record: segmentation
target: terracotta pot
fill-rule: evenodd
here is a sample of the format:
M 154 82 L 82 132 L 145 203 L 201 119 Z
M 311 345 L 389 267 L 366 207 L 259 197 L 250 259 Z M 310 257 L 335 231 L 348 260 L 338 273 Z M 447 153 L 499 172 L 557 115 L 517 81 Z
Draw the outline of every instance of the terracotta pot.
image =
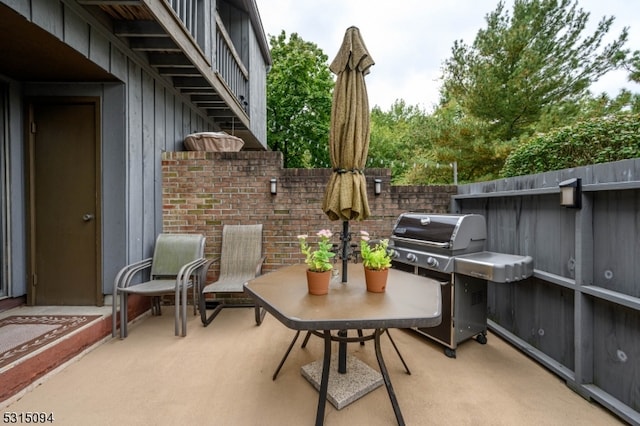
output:
M 328 292 L 332 272 L 331 270 L 322 272 L 314 272 L 307 269 L 307 278 L 308 290 L 310 294 L 315 295 L 326 295 Z
M 385 292 L 389 269 L 378 270 L 374 270 L 365 268 L 365 279 L 366 283 L 367 291 L 376 293 L 380 293 Z

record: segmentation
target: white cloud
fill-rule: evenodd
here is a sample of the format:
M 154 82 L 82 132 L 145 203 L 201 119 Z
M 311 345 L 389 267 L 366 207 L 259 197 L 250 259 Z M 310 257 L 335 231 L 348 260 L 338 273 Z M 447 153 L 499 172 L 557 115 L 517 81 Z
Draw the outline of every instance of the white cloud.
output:
M 329 58 L 329 63 L 338 51 L 346 29 L 353 25 L 358 27 L 370 53 L 376 63 L 367 79 L 370 104 L 387 110 L 396 99 L 402 99 L 410 105 L 418 105 L 429 110 L 438 100 L 442 62 L 449 58 L 454 41 L 461 39 L 469 45 L 473 42 L 478 30 L 485 27 L 485 16 L 496 8 L 497 2 L 469 0 L 429 1 L 419 0 L 396 0 L 398 5 L 373 0 L 257 0 L 265 32 L 271 35 L 278 35 L 283 29 L 287 34 L 298 33 L 304 40 L 317 44 Z M 591 12 L 591 25 L 595 26 L 602 16 L 616 15 L 616 23 L 611 33 L 617 35 L 625 25 L 631 28 L 627 47 L 633 50 L 640 50 L 640 2 L 624 0 L 579 0 L 579 7 Z M 620 71 L 606 76 L 591 88 L 595 92 L 605 91 L 615 95 L 621 87 L 640 92 L 640 85 L 627 83 L 625 72 Z M 511 8 L 512 0 L 505 0 L 507 11 Z

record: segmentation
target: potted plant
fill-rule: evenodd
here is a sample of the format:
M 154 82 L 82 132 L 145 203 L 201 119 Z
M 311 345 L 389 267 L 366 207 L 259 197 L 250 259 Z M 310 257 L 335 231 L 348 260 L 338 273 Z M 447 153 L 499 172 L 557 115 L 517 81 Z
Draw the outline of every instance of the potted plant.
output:
M 316 251 L 307 243 L 308 235 L 298 235 L 301 252 L 305 255 L 305 262 L 308 266 L 307 273 L 307 281 L 310 294 L 320 295 L 327 294 L 333 266 L 331 260 L 335 255 L 331 250 L 332 247 L 331 238 L 333 234 L 329 229 L 324 229 L 317 232 L 318 242 Z
M 371 292 L 385 292 L 388 274 L 388 270 L 391 266 L 391 257 L 394 251 L 388 248 L 388 239 L 382 239 L 375 242 L 371 241 L 367 231 L 361 231 L 360 234 L 361 239 L 360 243 L 361 255 L 365 272 L 365 279 L 367 286 L 367 290 Z

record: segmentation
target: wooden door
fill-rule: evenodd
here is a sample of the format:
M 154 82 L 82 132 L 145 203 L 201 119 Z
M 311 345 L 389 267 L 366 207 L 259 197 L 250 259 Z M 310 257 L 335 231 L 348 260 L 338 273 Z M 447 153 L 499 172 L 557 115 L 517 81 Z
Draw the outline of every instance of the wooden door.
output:
M 99 113 L 97 99 L 62 99 L 34 101 L 30 107 L 29 136 L 30 226 L 30 302 L 39 305 L 102 305 L 100 274 L 100 235 L 98 179 Z

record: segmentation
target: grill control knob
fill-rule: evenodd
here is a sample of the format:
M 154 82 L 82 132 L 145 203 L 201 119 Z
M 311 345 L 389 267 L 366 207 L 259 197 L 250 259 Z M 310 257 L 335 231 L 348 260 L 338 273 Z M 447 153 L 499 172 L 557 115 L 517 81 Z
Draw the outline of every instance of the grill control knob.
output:
M 407 260 L 411 262 L 417 262 L 418 258 L 417 257 L 414 253 L 408 253 L 406 256 Z
M 437 267 L 439 263 L 438 260 L 431 256 L 427 258 L 426 262 L 428 266 L 433 267 Z

